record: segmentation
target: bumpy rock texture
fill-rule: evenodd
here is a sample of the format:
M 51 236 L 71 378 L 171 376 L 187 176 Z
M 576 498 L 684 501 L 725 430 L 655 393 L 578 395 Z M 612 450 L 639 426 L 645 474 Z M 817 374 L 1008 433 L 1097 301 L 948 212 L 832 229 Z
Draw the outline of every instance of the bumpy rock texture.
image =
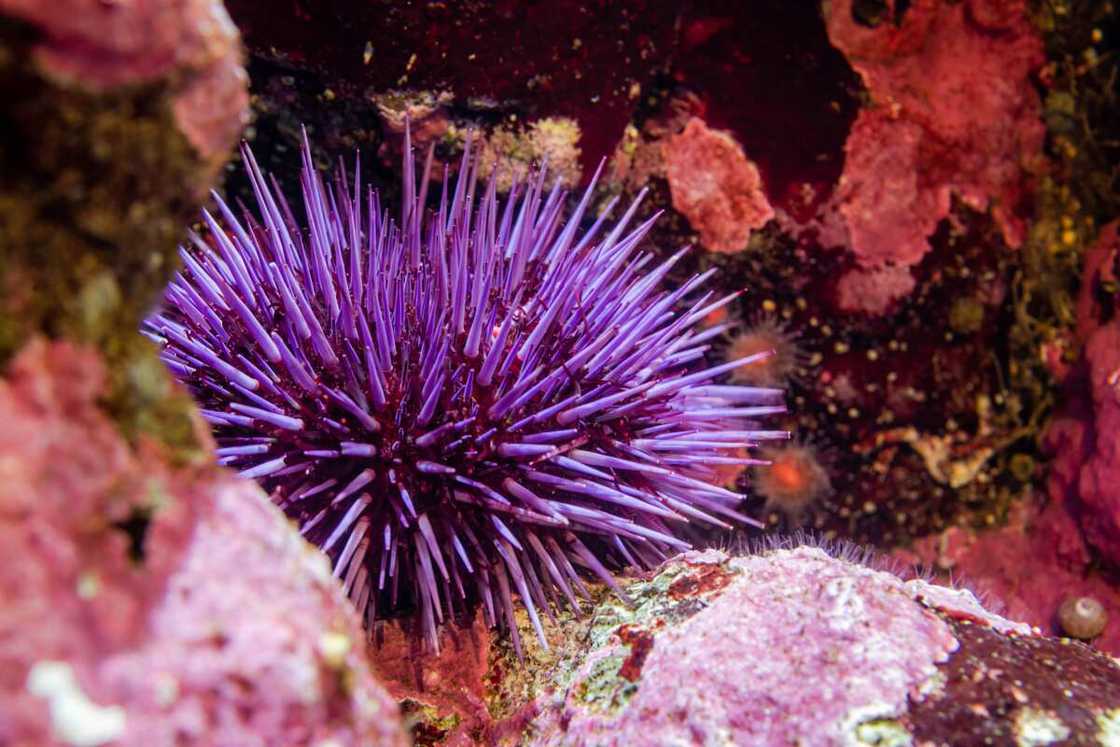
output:
M 1120 321 L 1107 313 L 1097 301 L 1102 283 L 1114 281 L 1113 270 L 1120 244 L 1120 223 L 1114 222 L 1102 230 L 1096 244 L 1088 251 L 1078 309 L 1078 341 L 1084 345 L 1081 363 L 1067 371 L 1063 383 L 1067 396 L 1063 409 L 1053 421 L 1046 435 L 1046 442 L 1055 457 L 1049 477 L 1049 494 L 1077 519 L 1088 543 L 1114 567 L 1120 567 L 1120 493 L 1117 489 L 1120 477 Z
M 79 341 L 100 348 L 111 365 L 107 405 L 128 436 L 144 432 L 187 450 L 194 446 L 185 397 L 173 395 L 167 376 L 146 342 L 133 332 L 177 265 L 173 251 L 185 224 L 216 179 L 245 120 L 248 98 L 238 35 L 220 3 L 203 0 L 115 3 L 81 0 L 45 3 L 28 0 L 1 0 L 0 5 L 0 98 L 5 131 L 0 142 L 0 170 L 5 176 L 0 192 L 0 363 L 9 360 L 22 343 L 37 333 Z
M 896 552 L 897 556 L 908 563 L 919 563 L 937 571 L 965 579 L 971 587 L 990 597 L 1002 607 L 1001 612 L 1012 618 L 1025 621 L 1051 635 L 1068 635 L 1059 621 L 1059 610 L 1066 600 L 1085 596 L 1096 600 L 1104 607 L 1108 620 L 1102 633 L 1091 642 L 1094 648 L 1120 656 L 1120 596 L 1115 587 L 1115 581 L 1095 567 L 1094 556 L 1069 505 L 1053 502 L 1043 506 L 1029 499 L 1014 509 L 1006 526 L 984 532 L 957 526 L 919 540 L 909 550 Z
M 970 592 L 910 581 L 805 547 L 733 558 L 719 552 L 688 553 L 624 588 L 634 604 L 629 608 L 612 597 L 600 602 L 580 639 L 587 653 L 546 666 L 535 681 L 535 698 L 494 731 L 506 744 L 561 745 L 748 744 L 902 744 L 907 739 L 957 745 L 956 734 L 978 739 L 1013 736 L 1042 724 L 1081 739 L 1094 738 L 1120 716 L 1120 665 L 1080 644 L 1062 644 L 983 609 Z
M 256 486 L 213 467 L 212 442 L 185 393 L 174 385 L 137 327 L 175 267 L 174 250 L 187 220 L 214 182 L 242 125 L 248 100 L 238 36 L 220 3 L 198 0 L 111 3 L 77 0 L 49 3 L 0 0 L 0 118 L 5 124 L 0 151 L 0 399 L 0 542 L 6 555 L 0 571 L 0 743 L 20 745 L 183 745 L 404 744 L 397 705 L 373 678 L 365 650 L 366 635 L 319 554 L 303 543 Z
M 1024 173 L 1039 168 L 1045 128 L 1040 118 L 1041 106 L 1030 77 L 1044 62 L 1042 42 L 1031 26 L 1024 0 L 976 0 L 954 3 L 937 0 L 918 0 L 912 3 L 887 2 L 884 16 L 870 27 L 853 8 L 853 0 L 827 2 L 826 21 L 831 41 L 844 53 L 867 87 L 872 104 L 860 112 L 847 139 L 844 170 L 837 195 L 852 251 L 863 266 L 876 267 L 890 260 L 904 266 L 918 262 L 930 248 L 928 237 L 950 212 L 952 196 L 978 211 L 990 207 L 1007 245 L 1017 248 L 1025 238 L 1024 208 L 1031 202 Z
M 153 449 L 131 449 L 96 405 L 106 378 L 99 356 L 68 344 L 36 341 L 12 363 L 0 388 L 0 543 L 6 550 L 0 571 L 0 743 L 92 745 L 217 744 L 270 745 L 311 744 L 334 738 L 336 744 L 403 744 L 396 705 L 370 674 L 361 626 L 337 588 L 322 557 L 299 539 L 256 487 L 212 467 L 174 469 Z
M 773 217 L 774 212 L 767 199 L 757 167 L 747 159 L 741 146 L 729 134 L 712 130 L 699 118 L 691 118 L 681 132 L 668 138 L 663 147 L 663 156 L 674 208 L 686 216 L 694 229 L 699 232 L 702 245 L 711 251 L 728 253 L 745 250 L 752 229 L 760 228 Z
M 471 744 L 471 740 L 509 745 L 820 744 L 957 744 L 1007 740 L 1049 729 L 1088 744 L 1120 724 L 1120 665 L 1083 644 L 1043 637 L 1037 630 L 987 611 L 969 591 L 899 577 L 861 564 L 858 554 L 845 551 L 837 558 L 816 547 L 803 546 L 735 557 L 713 550 L 683 554 L 650 574 L 621 581 L 624 599 L 598 588 L 590 615 L 575 618 L 563 612 L 548 629 L 551 651 L 529 645 L 523 662 L 514 657 L 508 645 L 460 629 L 454 661 L 393 674 L 395 693 L 407 698 L 420 724 L 415 733 L 420 744 Z

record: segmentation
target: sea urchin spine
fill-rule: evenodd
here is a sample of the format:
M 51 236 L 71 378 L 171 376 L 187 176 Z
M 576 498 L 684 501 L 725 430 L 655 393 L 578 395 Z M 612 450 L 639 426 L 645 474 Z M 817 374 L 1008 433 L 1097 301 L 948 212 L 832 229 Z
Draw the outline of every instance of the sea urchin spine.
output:
M 586 233 L 579 228 L 594 193 L 589 186 L 569 220 L 563 220 L 565 196 L 558 186 L 546 191 L 544 169 L 499 200 L 492 180 L 476 208 L 477 165 L 468 147 L 453 188 L 445 177 L 437 211 L 425 211 L 431 157 L 417 189 L 411 151 L 406 142 L 401 223 L 382 212 L 375 190 L 364 193 L 356 165 L 352 186 L 341 164 L 329 189 L 316 171 L 305 134 L 301 183 L 307 229 L 303 232 L 275 183 L 267 182 L 247 146 L 242 150 L 259 208 L 259 219 L 245 211 L 241 221 L 217 195 L 219 218 L 203 212 L 208 237 L 192 234 L 183 272 L 171 283 L 162 309 L 144 324 L 172 371 L 190 387 L 215 431 L 220 461 L 261 482 L 306 537 L 326 551 L 344 588 L 368 622 L 414 602 L 430 645 L 437 646 L 437 627 L 452 610 L 480 601 L 488 624 L 506 623 L 515 637 L 513 595 L 518 595 L 544 644 L 538 613 L 563 596 L 575 608 L 584 589 L 578 567 L 614 586 L 609 568 L 653 564 L 688 545 L 673 533 L 684 522 L 752 521 L 735 509 L 745 497 L 707 482 L 704 462 L 751 459 L 726 455 L 787 434 L 762 429 L 756 418 L 783 411 L 781 390 L 721 385 L 717 379 L 747 360 L 703 368 L 708 342 L 724 328 L 697 329 L 703 317 L 733 299 L 700 292 L 711 270 L 668 292 L 660 284 L 683 251 L 660 263 L 638 249 L 654 218 L 627 233 L 637 203 L 613 226 L 605 209 Z

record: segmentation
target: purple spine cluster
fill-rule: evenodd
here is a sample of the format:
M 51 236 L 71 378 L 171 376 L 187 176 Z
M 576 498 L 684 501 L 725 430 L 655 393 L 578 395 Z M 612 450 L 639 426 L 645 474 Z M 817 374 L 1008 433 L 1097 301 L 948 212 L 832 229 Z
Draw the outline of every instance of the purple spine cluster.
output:
M 712 484 L 721 465 L 759 463 L 744 450 L 787 433 L 763 429 L 757 419 L 783 410 L 781 390 L 719 384 L 721 377 L 758 355 L 712 367 L 704 363 L 709 341 L 725 330 L 697 326 L 707 314 L 733 300 L 702 289 L 712 270 L 669 290 L 662 282 L 684 251 L 660 261 L 641 245 L 655 217 L 629 230 L 637 202 L 615 223 L 609 219 L 613 202 L 584 229 L 595 181 L 567 219 L 565 193 L 539 170 L 499 200 L 493 179 L 477 199 L 478 163 L 466 150 L 453 186 L 445 173 L 437 208 L 427 211 L 431 152 L 418 186 L 410 147 L 406 145 L 400 222 L 382 211 L 376 191 L 363 189 L 356 163 L 352 183 L 341 163 L 328 187 L 314 166 L 305 134 L 301 183 L 305 230 L 273 181 L 266 180 L 247 147 L 242 149 L 259 210 L 239 217 L 215 194 L 218 216 L 203 212 L 206 237 L 194 233 L 181 253 L 186 267 L 168 288 L 163 307 L 143 325 L 174 374 L 189 386 L 214 430 L 220 461 L 259 481 L 307 538 L 324 550 L 346 591 L 368 623 L 406 608 L 417 609 L 427 641 L 436 648 L 439 623 L 455 611 L 479 603 L 488 623 L 508 625 L 519 653 L 513 598 L 519 597 L 544 646 L 539 611 L 550 615 L 561 598 L 578 611 L 586 573 L 617 589 L 610 569 L 654 564 L 688 545 L 677 535 L 689 521 L 719 526 L 752 521 L 737 510 L 745 496 Z

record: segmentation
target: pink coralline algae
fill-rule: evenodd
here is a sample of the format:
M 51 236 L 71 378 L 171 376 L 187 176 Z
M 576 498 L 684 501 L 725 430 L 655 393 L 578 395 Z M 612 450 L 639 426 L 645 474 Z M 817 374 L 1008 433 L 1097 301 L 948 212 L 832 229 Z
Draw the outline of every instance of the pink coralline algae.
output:
M 836 304 L 841 311 L 862 311 L 876 315 L 885 313 L 895 301 L 908 295 L 914 289 L 916 282 L 909 267 L 890 264 L 877 268 L 855 268 L 842 275 L 837 282 L 836 291 Z
M 1095 303 L 1096 289 L 1120 249 L 1117 222 L 1103 228 L 1097 242 L 1088 252 L 1078 308 L 1078 335 L 1084 342 L 1082 363 L 1068 372 L 1064 383 L 1067 395 L 1063 408 L 1050 425 L 1044 440 L 1055 457 L 1051 467 L 1048 488 L 1050 497 L 1066 506 L 1079 523 L 1087 541 L 1113 566 L 1120 566 L 1120 492 L 1116 488 L 1120 481 L 1120 320 L 1105 321 L 1101 320 L 1102 311 Z
M 0 743 L 20 745 L 300 745 L 404 745 L 395 704 L 372 676 L 364 651 L 364 634 L 319 555 L 300 540 L 257 488 L 210 466 L 172 468 L 154 450 L 129 448 L 97 406 L 105 375 L 98 355 L 65 343 L 32 342 L 9 366 L 0 390 L 0 541 L 6 560 L 0 567 Z
M 1034 637 L 1029 627 L 987 612 L 968 591 L 938 588 L 921 580 L 903 581 L 896 576 L 829 555 L 819 548 L 806 546 L 737 558 L 714 551 L 685 554 L 625 589 L 635 602 L 630 607 L 608 602 L 598 609 L 590 632 L 591 652 L 570 670 L 559 667 L 555 691 L 538 697 L 533 707 L 530 745 L 752 744 L 757 745 L 882 743 L 875 739 L 934 738 L 917 714 L 915 703 L 935 700 L 949 708 L 956 701 L 941 683 L 940 669 L 968 651 L 961 651 L 955 632 L 959 626 L 981 628 L 998 640 Z M 1120 671 L 1113 666 L 1107 676 L 1120 683 Z
M 848 235 L 848 244 L 860 265 L 876 268 L 890 261 L 902 266 L 916 264 L 930 248 L 928 239 L 942 219 L 949 217 L 953 195 L 972 209 L 990 209 L 1008 247 L 1017 248 L 1025 238 L 1024 208 L 1030 203 L 1031 174 L 1040 168 L 1044 128 L 1031 76 L 1044 62 L 1042 42 L 1031 27 L 1024 0 L 916 1 L 908 5 L 887 1 L 889 17 L 873 28 L 861 25 L 853 11 L 854 0 L 835 0 L 825 5 L 829 38 L 863 78 L 872 104 L 860 112 L 847 140 L 845 166 L 836 195 Z
M 1091 543 L 1113 564 L 1120 565 L 1120 492 L 1116 489 L 1120 481 L 1120 390 L 1117 386 L 1116 372 L 1120 369 L 1120 323 L 1113 322 L 1093 332 L 1087 341 L 1084 352 L 1089 380 L 1092 414 L 1073 427 L 1065 431 L 1067 438 L 1060 459 L 1066 463 L 1080 452 L 1083 458 L 1076 477 L 1076 493 L 1081 509 L 1081 525 Z M 1060 443 L 1063 423 L 1059 420 L 1050 434 L 1051 442 Z M 1059 488 L 1064 474 L 1057 471 L 1062 465 L 1057 465 L 1053 478 L 1055 490 Z
M 221 3 L 210 0 L 165 0 L 157 2 L 120 3 L 95 0 L 0 0 L 0 13 L 35 25 L 41 36 L 34 53 L 36 63 L 48 77 L 95 92 L 170 80 L 173 113 L 181 131 L 203 158 L 219 166 L 247 119 L 248 98 L 246 74 L 241 65 L 240 36 Z
M 956 526 L 916 542 L 909 550 L 896 552 L 896 556 L 905 562 L 921 564 L 966 580 L 970 587 L 992 599 L 1006 615 L 1029 623 L 1052 635 L 1066 634 L 1060 626 L 1059 609 L 1068 596 L 1087 596 L 1099 601 L 1112 621 L 1120 618 L 1120 597 L 1106 578 L 1090 572 L 1092 556 L 1079 527 L 1065 506 L 1053 502 L 1042 508 L 1029 501 L 1014 509 L 1006 526 L 996 530 L 976 531 Z M 1120 653 L 1120 627 L 1113 622 L 1094 641 L 1094 647 L 1115 654 Z
M 683 131 L 669 138 L 663 147 L 663 155 L 674 208 L 683 214 L 698 233 L 703 246 L 712 252 L 733 253 L 745 249 L 752 230 L 760 228 L 773 217 L 774 212 L 766 197 L 758 169 L 745 155 L 741 146 L 728 134 L 709 129 L 703 120 L 694 117 L 688 122 Z

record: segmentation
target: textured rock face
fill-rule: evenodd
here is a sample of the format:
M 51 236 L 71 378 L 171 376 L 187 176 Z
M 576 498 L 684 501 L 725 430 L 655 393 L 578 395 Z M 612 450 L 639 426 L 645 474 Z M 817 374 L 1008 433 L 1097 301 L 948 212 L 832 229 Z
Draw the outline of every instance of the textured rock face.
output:
M 985 610 L 969 592 L 912 581 L 828 555 L 818 548 L 804 547 L 733 558 L 718 552 L 690 553 L 664 565 L 653 576 L 624 585 L 631 607 L 611 598 L 601 601 L 578 636 L 585 654 L 561 658 L 537 674 L 535 698 L 493 731 L 503 743 L 584 745 L 957 743 L 954 733 L 981 740 L 1015 734 L 1041 725 L 1089 740 L 1113 723 L 1120 702 L 1120 666 L 1080 644 L 1062 644 Z M 1071 701 L 1062 690 L 1077 693 Z
M 910 294 L 916 284 L 909 268 L 904 266 L 887 265 L 882 267 L 869 269 L 857 268 L 849 271 L 839 278 L 836 290 L 838 308 L 845 311 L 862 311 L 877 315 L 882 314 L 888 310 L 893 302 Z
M 903 583 L 883 574 L 836 563 L 819 551 L 803 549 L 776 558 L 748 557 L 730 560 L 714 553 L 687 556 L 684 563 L 652 581 L 660 604 L 677 605 L 643 621 L 651 611 L 642 602 L 634 613 L 615 608 L 620 628 L 576 670 L 561 706 L 546 710 L 536 723 L 541 733 L 534 743 L 673 743 L 786 744 L 811 738 L 839 742 L 865 722 L 894 718 L 903 713 L 908 693 L 918 693 L 957 646 L 946 624 L 908 599 Z M 833 687 L 807 687 L 808 681 L 834 683 Z M 632 590 L 640 598 L 649 592 Z
M 1120 478 L 1120 364 L 1120 321 L 1106 318 L 1096 299 L 1102 282 L 1111 278 L 1112 267 L 1120 247 L 1117 221 L 1103 228 L 1095 245 L 1089 250 L 1078 307 L 1078 335 L 1084 342 L 1082 363 L 1066 373 L 1064 382 L 1067 396 L 1063 409 L 1052 423 L 1046 435 L 1046 441 L 1054 456 L 1047 491 L 1055 501 L 1062 503 L 1077 520 L 1088 542 L 1113 566 L 1120 566 L 1120 491 L 1116 487 Z
M 209 0 L 154 0 L 147 2 L 0 0 L 0 114 L 5 126 L 0 149 L 0 283 L 0 366 L 29 338 L 40 333 L 98 347 L 110 365 L 106 407 L 128 435 L 147 434 L 187 451 L 198 446 L 190 427 L 188 400 L 175 392 L 147 342 L 133 332 L 177 265 L 175 249 L 187 222 L 214 183 L 247 117 L 248 94 L 238 35 L 220 3 Z
M 774 214 L 765 194 L 757 167 L 747 159 L 741 146 L 728 134 L 711 130 L 699 118 L 692 118 L 681 132 L 669 138 L 663 148 L 663 156 L 674 208 L 686 216 L 694 229 L 700 234 L 701 242 L 709 251 L 730 253 L 745 249 L 751 230 L 762 227 Z
M 1029 204 L 1026 174 L 1038 165 L 1044 133 L 1040 103 L 1030 77 L 1044 62 L 1042 43 L 1031 27 L 1023 0 L 951 2 L 926 0 L 905 4 L 888 1 L 886 15 L 872 28 L 860 23 L 852 0 L 826 2 L 826 22 L 831 40 L 861 76 L 871 97 L 871 106 L 861 111 L 847 139 L 845 166 L 838 191 L 839 209 L 848 230 L 850 248 L 864 267 L 876 267 L 890 261 L 906 267 L 919 261 L 929 249 L 928 237 L 949 213 L 953 196 L 979 211 L 990 208 L 1008 246 L 1019 247 L 1025 236 L 1024 203 Z
M 244 111 L 248 104 L 247 77 L 240 64 L 239 35 L 221 3 L 210 0 L 164 0 L 140 3 L 99 2 L 95 0 L 56 0 L 48 4 L 34 0 L 2 0 L 0 12 L 35 26 L 43 35 L 31 48 L 34 64 L 52 80 L 96 92 L 154 83 L 166 85 L 178 127 L 202 157 L 215 167 L 221 164 L 244 123 Z
M 323 558 L 300 540 L 256 487 L 213 468 L 172 469 L 158 451 L 131 449 L 96 405 L 105 380 L 100 357 L 65 343 L 34 342 L 9 366 L 0 394 L 0 542 L 7 558 L 0 568 L 0 743 L 81 745 L 236 744 L 403 744 L 396 705 L 370 674 L 361 627 L 332 580 Z
M 1023 620 L 1051 635 L 1069 635 L 1060 623 L 1059 612 L 1065 600 L 1086 596 L 1102 604 L 1109 619 L 1104 629 L 1093 641 L 1094 648 L 1116 655 L 1120 652 L 1120 597 L 1107 577 L 1093 568 L 1093 556 L 1069 507 L 1053 500 L 1044 508 L 1029 500 L 1014 510 L 1005 527 L 984 531 L 953 527 L 919 541 L 909 550 L 895 553 L 905 562 L 922 564 L 967 580 L 969 585 L 997 600 L 1004 614 L 1017 620 Z

